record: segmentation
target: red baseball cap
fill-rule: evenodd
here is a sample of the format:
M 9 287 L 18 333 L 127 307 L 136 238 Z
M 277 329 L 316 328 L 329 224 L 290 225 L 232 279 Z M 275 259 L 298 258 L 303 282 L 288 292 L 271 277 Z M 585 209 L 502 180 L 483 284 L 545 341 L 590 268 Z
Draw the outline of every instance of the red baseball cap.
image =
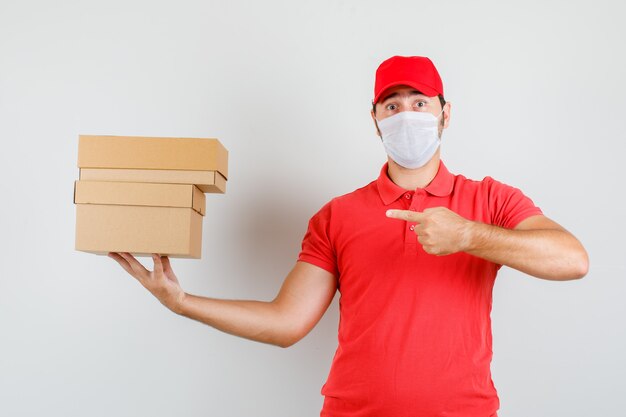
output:
M 443 95 L 443 85 L 438 72 L 431 60 L 427 57 L 413 56 L 409 57 L 399 56 L 394 56 L 381 63 L 376 72 L 373 103 L 377 103 L 383 93 L 388 89 L 394 86 L 401 85 L 406 85 L 414 88 L 426 95 L 430 97 L 439 95 Z

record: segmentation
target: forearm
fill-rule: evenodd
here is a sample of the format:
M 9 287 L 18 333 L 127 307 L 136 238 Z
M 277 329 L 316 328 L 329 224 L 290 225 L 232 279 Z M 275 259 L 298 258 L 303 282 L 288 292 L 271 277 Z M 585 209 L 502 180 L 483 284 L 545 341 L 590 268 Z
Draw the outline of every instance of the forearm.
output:
M 564 280 L 581 278 L 587 271 L 587 254 L 579 241 L 566 231 L 557 229 L 517 230 L 507 229 L 487 224 L 472 222 L 468 235 L 468 246 L 465 252 L 496 263 L 505 265 L 536 277 L 552 280 Z
M 226 333 L 259 342 L 285 347 L 290 345 L 294 342 L 288 325 L 277 305 L 271 302 L 239 300 L 230 300 L 216 299 L 186 294 L 185 295 L 176 311 L 179 314 L 206 324 Z

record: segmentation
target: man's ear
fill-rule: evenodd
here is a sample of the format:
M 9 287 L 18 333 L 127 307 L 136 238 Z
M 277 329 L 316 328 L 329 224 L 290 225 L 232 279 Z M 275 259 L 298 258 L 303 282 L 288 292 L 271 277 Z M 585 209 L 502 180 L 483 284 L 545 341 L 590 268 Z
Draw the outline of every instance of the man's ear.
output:
M 376 133 L 379 137 L 383 138 L 382 137 L 380 130 L 379 130 L 377 122 L 374 111 L 372 109 L 370 112 L 371 116 L 376 128 Z
M 447 101 L 443 108 L 444 113 L 443 116 L 444 123 L 443 127 L 444 129 L 448 127 L 450 119 L 451 103 Z

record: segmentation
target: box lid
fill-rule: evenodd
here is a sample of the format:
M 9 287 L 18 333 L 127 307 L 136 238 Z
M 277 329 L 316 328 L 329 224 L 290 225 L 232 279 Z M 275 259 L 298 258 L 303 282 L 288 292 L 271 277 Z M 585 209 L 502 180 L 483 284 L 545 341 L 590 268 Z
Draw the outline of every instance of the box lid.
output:
M 228 152 L 218 140 L 213 138 L 189 138 L 126 136 L 115 136 L 79 135 L 78 168 L 108 168 L 131 169 L 157 169 L 219 171 L 225 178 L 228 178 Z
M 205 194 L 195 186 L 190 184 L 170 184 L 127 182 L 87 181 L 80 180 L 75 182 L 74 197 L 74 204 L 81 204 L 117 205 L 138 206 L 171 207 L 191 208 L 204 216 L 206 201 Z

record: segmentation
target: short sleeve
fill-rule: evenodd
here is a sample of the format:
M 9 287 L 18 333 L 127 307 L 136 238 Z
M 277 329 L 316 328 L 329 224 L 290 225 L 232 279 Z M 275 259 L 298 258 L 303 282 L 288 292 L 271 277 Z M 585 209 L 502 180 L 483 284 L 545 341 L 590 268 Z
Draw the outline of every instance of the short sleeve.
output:
M 502 183 L 490 177 L 485 178 L 489 185 L 489 208 L 492 224 L 509 229 L 513 229 L 522 221 L 530 216 L 543 214 L 540 208 L 536 206 L 532 200 L 528 197 L 519 189 Z
M 302 248 L 297 260 L 313 264 L 330 272 L 338 277 L 338 272 L 336 256 L 332 243 L 330 234 L 331 234 L 330 226 L 331 222 L 331 203 L 328 203 L 310 219 L 307 230 L 302 242 Z

